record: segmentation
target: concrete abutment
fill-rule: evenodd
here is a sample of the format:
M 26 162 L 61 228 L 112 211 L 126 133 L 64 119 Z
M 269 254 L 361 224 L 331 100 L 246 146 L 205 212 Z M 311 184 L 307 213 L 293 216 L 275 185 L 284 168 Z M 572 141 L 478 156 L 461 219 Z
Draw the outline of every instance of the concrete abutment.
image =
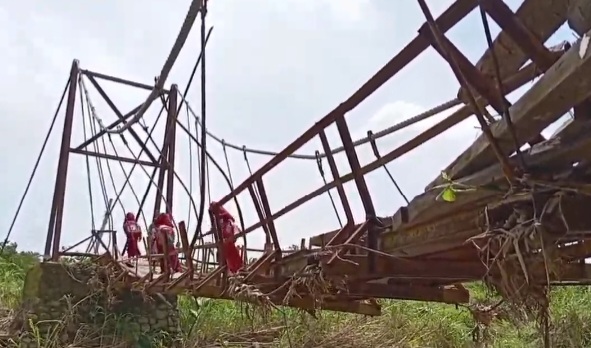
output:
M 147 297 L 140 293 L 127 290 L 113 290 L 106 286 L 107 278 L 96 264 L 83 261 L 74 263 L 46 262 L 38 264 L 27 273 L 23 291 L 23 301 L 21 311 L 13 323 L 14 332 L 19 334 L 20 347 L 39 347 L 38 340 L 61 342 L 59 344 L 74 343 L 92 336 L 101 337 L 123 336 L 133 341 L 150 337 L 166 337 L 173 338 L 179 334 L 179 312 L 177 306 L 177 296 L 166 295 Z

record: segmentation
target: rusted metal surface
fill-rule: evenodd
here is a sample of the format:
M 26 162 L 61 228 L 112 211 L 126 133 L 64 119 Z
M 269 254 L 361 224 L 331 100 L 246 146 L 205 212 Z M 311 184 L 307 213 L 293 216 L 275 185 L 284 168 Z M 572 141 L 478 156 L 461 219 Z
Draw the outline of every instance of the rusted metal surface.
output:
M 70 153 L 78 154 L 82 155 L 86 155 L 94 157 L 104 158 L 110 160 L 128 163 L 140 164 L 144 166 L 152 167 L 159 166 L 159 164 L 152 162 L 143 160 L 128 158 L 120 156 L 112 155 L 103 153 L 99 153 L 85 150 L 79 150 L 74 148 L 70 148 Z
M 92 76 L 92 77 L 109 81 L 121 84 L 146 90 L 152 90 L 154 85 L 150 85 L 133 81 L 126 79 L 105 74 L 91 71 L 84 69 L 80 72 L 88 76 Z M 161 92 L 167 94 L 170 92 L 166 89 L 162 89 Z M 135 111 L 139 110 L 139 108 Z
M 583 35 L 591 29 L 591 4 L 589 1 L 581 0 L 571 0 L 570 5 L 568 10 L 567 21 L 570 28 L 574 30 L 578 35 Z
M 331 148 L 328 139 L 324 130 L 319 132 L 319 137 L 325 153 L 327 153 L 327 159 L 331 173 L 333 178 L 340 178 L 340 175 L 334 157 L 331 153 Z M 336 182 L 336 186 L 339 197 L 347 220 L 346 225 L 354 224 L 354 220 L 351 208 L 345 191 L 342 182 Z
M 107 104 L 119 119 L 123 121 L 124 117 L 120 110 L 116 107 L 114 103 L 104 90 L 92 76 L 88 76 L 89 80 L 103 98 Z M 137 143 L 153 162 L 157 162 L 156 158 L 146 146 L 143 141 L 139 136 L 137 132 L 133 128 L 129 128 L 129 133 L 132 137 Z M 128 122 L 122 121 L 123 124 L 126 124 Z
M 167 258 L 169 250 L 161 255 L 150 252 L 135 260 L 119 259 L 119 250 L 109 250 L 96 262 L 117 264 L 116 277 L 124 286 L 149 292 L 186 293 L 201 297 L 243 300 L 236 292 L 250 291 L 276 305 L 286 305 L 310 310 L 323 309 L 379 316 L 380 308 L 373 298 L 383 298 L 462 303 L 469 302 L 469 293 L 460 283 L 483 280 L 495 284 L 503 279 L 503 273 L 497 264 L 488 264 L 483 261 L 490 253 L 482 244 L 496 245 L 495 229 L 518 231 L 521 225 L 504 226 L 519 212 L 525 214 L 543 210 L 545 215 L 538 220 L 545 230 L 538 235 L 551 245 L 562 272 L 548 275 L 539 251 L 544 243 L 532 242 L 527 259 L 526 283 L 535 285 L 591 282 L 591 268 L 578 262 L 591 254 L 591 219 L 582 207 L 590 205 L 588 184 L 591 180 L 591 120 L 587 117 L 591 85 L 591 53 L 580 57 L 577 43 L 565 53 L 552 51 L 542 44 L 566 19 L 566 7 L 554 0 L 543 0 L 557 12 L 546 16 L 529 0 L 515 14 L 500 0 L 481 0 L 481 6 L 504 29 L 494 43 L 501 69 L 498 74 L 489 65 L 489 53 L 475 66 L 444 34 L 480 3 L 474 0 L 458 0 L 437 19 L 432 18 L 426 1 L 418 1 L 427 18 L 417 36 L 357 91 L 241 183 L 233 187 L 217 203 L 226 204 L 248 190 L 259 221 L 239 232 L 237 239 L 261 228 L 265 235 L 265 246 L 261 256 L 235 274 L 229 274 L 224 255 L 223 238 L 218 221 L 210 214 L 211 234 L 196 230 L 191 242 L 185 221 L 179 221 L 183 273 L 162 273 L 152 267 L 152 262 Z M 430 45 L 447 61 L 463 87 L 466 105 L 442 121 L 365 166 L 360 165 L 345 116 Z M 390 217 L 378 217 L 365 179 L 366 175 L 430 140 L 473 114 L 479 118 L 484 134 L 447 169 L 454 182 L 473 189 L 459 194 L 452 203 L 439 201 L 443 181 L 437 180 L 416 197 Z M 297 150 L 317 136 L 322 142 L 333 180 L 280 209 L 271 206 L 264 181 L 269 172 Z M 159 153 L 155 157 L 132 128 L 128 130 L 152 161 L 135 160 L 83 150 L 107 132 L 103 130 L 69 152 L 155 166 L 157 196 L 152 217 L 162 211 L 161 202 L 166 199 L 166 212 L 177 212 L 171 203 L 180 190 L 173 190 L 175 183 L 176 125 L 188 133 L 178 120 L 179 101 L 176 84 L 161 94 L 167 97 L 167 120 Z M 304 242 L 299 250 L 289 251 L 280 245 L 281 232 L 274 220 L 335 187 L 347 219 L 343 227 L 311 238 L 307 249 Z M 46 249 L 55 258 L 71 254 L 70 249 L 59 252 L 61 224 L 74 100 L 70 95 Z M 113 129 L 133 116 L 140 106 L 123 116 L 95 80 L 100 78 L 152 91 L 151 86 L 85 70 L 81 73 L 88 78 L 118 119 L 105 128 Z M 339 174 L 325 131 L 331 125 L 336 125 L 352 172 Z M 508 136 L 513 125 L 506 118 L 489 124 L 483 109 L 489 104 L 501 114 L 510 110 L 519 146 L 529 143 L 532 147 L 517 157 L 514 153 L 515 142 Z M 566 126 L 548 140 L 540 136 L 540 131 L 570 108 L 575 108 L 576 124 Z M 342 185 L 354 180 L 366 215 L 363 221 L 354 221 L 350 201 Z M 545 74 L 512 106 L 505 96 L 541 74 Z M 316 293 L 300 284 L 321 275 L 326 287 Z M 75 61 L 72 70 L 70 94 L 75 96 L 79 72 Z M 528 165 L 518 177 L 513 174 L 521 159 Z M 505 44 L 518 49 L 519 53 L 501 52 Z M 506 259 L 516 259 L 523 255 L 511 249 Z M 528 59 L 534 63 L 518 69 Z M 567 214 L 556 207 L 569 208 Z M 256 249 L 244 247 L 245 253 Z
M 176 120 L 178 116 L 177 111 L 178 104 L 177 100 L 178 94 L 178 86 L 173 84 L 170 90 L 171 91 L 168 103 L 168 122 L 170 123 L 169 128 L 170 134 L 168 135 L 170 138 L 168 142 L 168 154 L 166 186 L 166 212 L 172 215 L 173 207 L 173 202 L 175 178 L 174 176 L 176 148 Z
M 62 139 L 57 171 L 53 199 L 48 227 L 45 250 L 45 259 L 50 257 L 55 261 L 58 256 L 60 244 L 63 213 L 69 158 L 69 152 L 72 133 L 77 86 L 79 71 L 79 62 L 75 59 L 72 64 L 70 75 L 70 81 L 64 122 Z
M 485 10 L 513 40 L 532 60 L 541 70 L 546 71 L 555 63 L 554 55 L 542 43 L 521 21 L 502 0 L 485 0 L 480 3 Z
M 558 30 L 561 25 L 565 23 L 569 2 L 564 0 L 524 0 L 516 11 L 516 16 L 529 31 L 541 42 L 545 42 Z M 513 74 L 530 59 L 527 53 L 520 49 L 520 44 L 511 37 L 510 33 L 506 31 L 502 31 L 495 39 L 493 48 L 502 62 L 501 69 L 501 77 L 504 78 Z M 476 64 L 477 68 L 486 75 L 491 77 L 495 76 L 492 59 L 492 55 L 490 50 L 486 50 L 481 58 Z

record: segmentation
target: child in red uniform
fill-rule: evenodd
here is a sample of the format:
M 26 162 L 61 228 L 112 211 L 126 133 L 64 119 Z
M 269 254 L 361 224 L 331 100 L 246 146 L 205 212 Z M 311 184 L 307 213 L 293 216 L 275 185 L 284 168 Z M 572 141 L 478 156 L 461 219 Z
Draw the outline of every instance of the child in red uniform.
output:
M 235 243 L 235 238 L 234 236 L 236 228 L 233 217 L 226 209 L 215 202 L 212 202 L 209 209 L 213 214 L 218 223 L 221 228 L 221 233 L 223 240 L 223 250 L 226 261 L 226 264 L 230 272 L 235 273 L 243 266 L 243 259 Z
M 167 249 L 169 257 L 168 260 L 169 271 L 176 272 L 182 272 L 180 262 L 178 257 L 178 253 L 175 247 L 175 235 L 174 226 L 171 215 L 166 213 L 161 213 L 155 220 L 154 224 L 156 231 L 155 235 L 156 239 L 156 246 L 159 254 L 164 254 L 164 250 Z M 161 273 L 165 273 L 165 264 L 164 259 L 160 259 Z M 162 239 L 164 239 L 164 246 L 162 243 Z
M 142 231 L 140 227 L 137 223 L 136 219 L 133 213 L 130 212 L 126 214 L 125 219 L 123 225 L 123 229 L 126 236 L 127 242 L 127 254 L 129 258 L 133 258 L 137 257 L 141 255 L 139 248 L 139 242 L 142 237 Z

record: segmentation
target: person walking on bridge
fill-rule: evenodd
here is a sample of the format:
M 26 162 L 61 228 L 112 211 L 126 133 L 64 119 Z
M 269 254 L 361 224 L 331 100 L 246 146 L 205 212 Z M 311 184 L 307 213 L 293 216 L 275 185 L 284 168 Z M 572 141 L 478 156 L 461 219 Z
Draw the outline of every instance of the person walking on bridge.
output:
M 123 230 L 126 236 L 127 254 L 129 258 L 135 258 L 141 255 L 139 247 L 139 242 L 142 237 L 142 232 L 141 228 L 137 223 L 134 213 L 128 212 L 125 217 L 123 225 Z
M 233 216 L 222 206 L 216 202 L 212 202 L 209 209 L 212 213 L 221 228 L 221 233 L 223 240 L 223 251 L 228 271 L 235 273 L 239 271 L 243 266 L 243 259 L 235 243 L 235 232 L 237 229 Z
M 175 233 L 173 221 L 171 215 L 166 213 L 161 213 L 156 218 L 154 223 L 155 227 L 155 237 L 157 250 L 159 254 L 164 254 L 166 249 L 168 252 L 168 271 L 173 273 L 178 272 L 182 272 L 177 250 L 175 246 Z M 163 274 L 166 270 L 164 258 L 160 258 L 160 265 L 161 271 Z

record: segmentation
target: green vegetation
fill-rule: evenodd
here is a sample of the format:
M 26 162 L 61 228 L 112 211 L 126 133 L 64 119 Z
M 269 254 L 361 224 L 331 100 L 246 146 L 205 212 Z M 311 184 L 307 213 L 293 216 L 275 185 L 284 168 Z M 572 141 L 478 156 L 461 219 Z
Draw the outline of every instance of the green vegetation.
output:
M 405 301 L 384 301 L 383 316 L 375 318 L 328 312 L 319 313 L 318 320 L 306 313 L 290 309 L 273 310 L 265 315 L 260 309 L 234 302 L 187 298 L 182 298 L 179 302 L 181 313 L 184 347 L 213 347 L 214 342 L 220 347 L 240 346 L 231 343 L 258 341 L 262 346 L 277 347 L 457 347 L 484 347 L 488 345 L 473 343 L 472 336 L 475 323 L 469 310 L 461 307 Z M 551 314 L 552 318 L 551 337 L 554 347 L 591 347 L 591 290 L 586 287 L 566 287 L 554 290 L 551 295 Z M 39 259 L 35 254 L 17 252 L 16 245 L 8 245 L 0 259 L 0 298 L 2 309 L 8 311 L 17 308 L 26 270 Z M 511 316 L 500 314 L 487 331 L 489 347 L 543 347 L 541 336 L 535 321 L 518 321 Z M 139 335 L 133 335 L 136 342 L 133 346 L 146 347 L 161 347 L 153 337 L 143 337 Z M 471 287 L 476 301 L 485 302 L 487 297 L 483 287 L 475 285 Z M 125 321 L 118 317 L 117 326 L 127 326 Z M 130 329 L 123 327 L 117 331 L 126 332 L 130 338 Z M 3 320 L 4 325 L 8 325 L 8 320 Z

